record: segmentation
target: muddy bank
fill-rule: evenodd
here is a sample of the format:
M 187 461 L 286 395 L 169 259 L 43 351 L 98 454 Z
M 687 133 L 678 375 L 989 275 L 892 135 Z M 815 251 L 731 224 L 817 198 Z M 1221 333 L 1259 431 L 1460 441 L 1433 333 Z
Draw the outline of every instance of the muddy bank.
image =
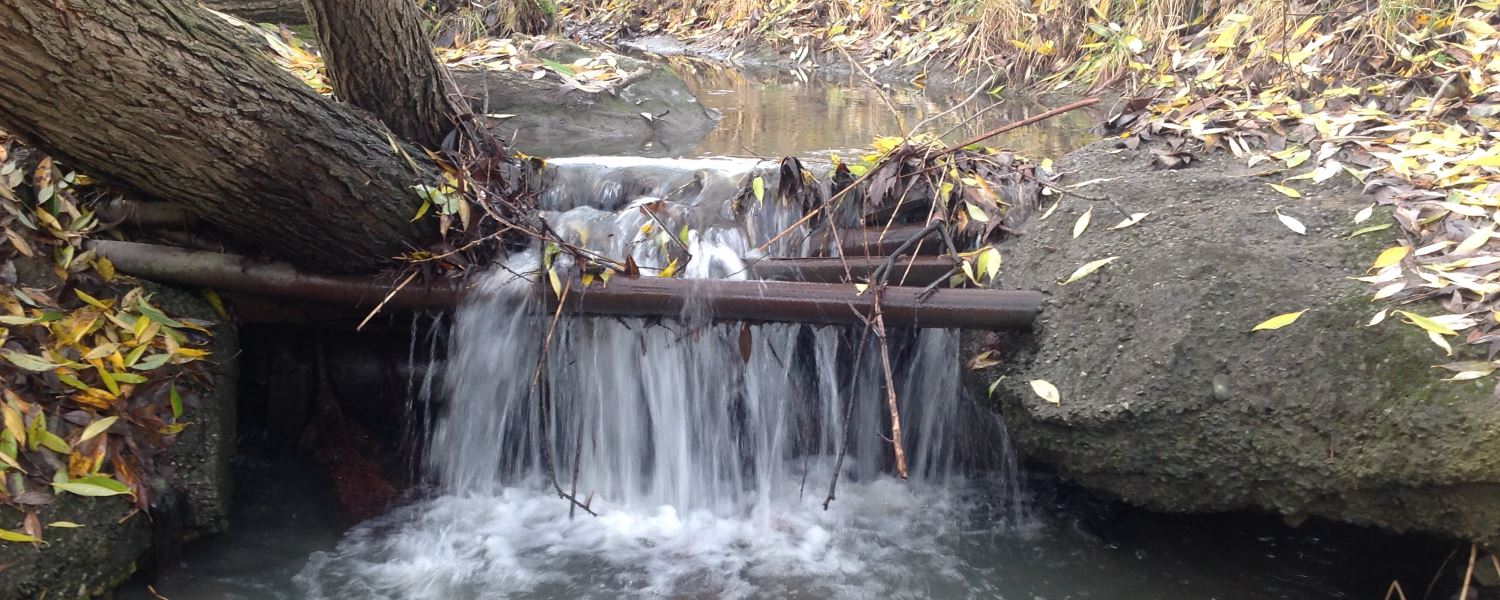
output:
M 1003 287 L 1044 290 L 1048 298 L 1035 336 L 1009 366 L 969 375 L 976 390 L 1003 376 L 994 393 L 1019 444 L 1031 456 L 1056 465 L 1064 476 L 1139 505 L 1166 511 L 1218 511 L 1252 508 L 1409 530 L 1431 531 L 1495 544 L 1500 541 L 1500 412 L 1491 381 L 1443 382 L 1435 364 L 1480 357 L 1447 357 L 1422 331 L 1393 317 L 1376 326 L 1366 326 L 1381 305 L 1371 302 L 1365 284 L 1347 279 L 1368 268 L 1381 249 L 1394 245 L 1397 227 L 1348 240 L 1354 214 L 1369 203 L 1357 190 L 1332 185 L 1306 190 L 1302 199 L 1283 197 L 1235 159 L 1217 153 L 1184 170 L 1153 171 L 1145 151 L 1116 151 L 1103 141 L 1073 153 L 1060 163 L 1071 183 L 1108 178 L 1079 192 L 1107 197 L 1126 211 L 1151 213 L 1133 228 L 1106 230 L 1123 218 L 1109 202 L 1066 196 L 1050 219 L 1031 222 L 1004 250 Z M 1298 322 L 1279 330 L 1250 333 L 1253 326 L 1275 315 L 1307 309 Z M 1067 287 L 1058 284 L 1084 263 L 1114 256 L 1119 259 Z M 1045 402 L 1026 383 L 1034 379 L 1050 380 L 1062 392 L 1059 405 Z M 1094 225 L 1076 240 L 1071 236 L 1075 221 L 1092 206 Z M 1276 219 L 1276 208 L 1306 224 L 1307 235 L 1298 235 Z M 1419 303 L 1398 308 L 1424 314 L 1438 311 Z M 1388 222 L 1390 213 L 1377 209 L 1373 223 Z

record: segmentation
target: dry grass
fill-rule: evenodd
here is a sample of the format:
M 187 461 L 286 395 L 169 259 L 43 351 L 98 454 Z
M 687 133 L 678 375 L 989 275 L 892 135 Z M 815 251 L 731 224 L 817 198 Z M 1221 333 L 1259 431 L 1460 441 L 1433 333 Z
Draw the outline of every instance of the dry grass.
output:
M 750 42 L 843 49 L 871 67 L 929 65 L 1006 75 L 1015 84 L 1076 82 L 1093 88 L 1130 82 L 1181 49 L 1217 42 L 1236 42 L 1223 50 L 1234 53 L 1247 69 L 1263 69 L 1280 61 L 1281 49 L 1333 31 L 1335 45 L 1348 55 L 1340 65 L 1352 74 L 1394 64 L 1403 47 L 1401 35 L 1435 25 L 1463 5 L 1460 0 L 940 0 L 926 4 L 886 0 L 722 0 L 658 2 L 643 0 L 562 0 L 562 12 L 567 19 L 622 31 L 628 22 L 632 33 L 666 33 L 735 48 Z M 1320 14 L 1325 24 L 1298 32 L 1304 21 Z

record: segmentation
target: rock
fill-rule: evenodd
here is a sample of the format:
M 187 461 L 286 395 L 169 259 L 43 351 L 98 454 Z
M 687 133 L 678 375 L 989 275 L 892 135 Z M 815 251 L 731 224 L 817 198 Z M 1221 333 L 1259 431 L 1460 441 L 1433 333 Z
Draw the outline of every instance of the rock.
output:
M 488 121 L 496 134 L 511 140 L 525 153 L 543 156 L 567 156 L 609 154 L 663 156 L 680 153 L 696 145 L 716 125 L 716 114 L 700 105 L 685 83 L 665 66 L 620 55 L 618 65 L 625 72 L 645 71 L 614 91 L 589 93 L 563 87 L 554 76 L 535 80 L 527 73 L 487 70 L 453 70 L 453 77 L 465 95 L 472 98 L 476 113 L 509 116 Z M 597 53 L 561 40 L 532 55 L 565 64 Z
M 1376 327 L 1365 326 L 1381 305 L 1371 301 L 1365 284 L 1347 279 L 1362 273 L 1382 249 L 1395 244 L 1392 229 L 1348 240 L 1354 214 L 1369 203 L 1356 190 L 1324 184 L 1297 201 L 1276 193 L 1238 161 L 1219 152 L 1184 170 L 1151 171 L 1147 152 L 1114 151 L 1104 141 L 1073 153 L 1059 165 L 1074 183 L 1097 178 L 1112 179 L 1078 191 L 1093 196 L 1107 196 L 1127 212 L 1151 213 L 1135 227 L 1112 231 L 1106 228 L 1123 219 L 1109 203 L 1066 196 L 1050 219 L 1030 223 L 1004 247 L 1003 287 L 1042 290 L 1048 297 L 1037 330 L 1008 370 L 971 374 L 970 389 L 984 390 L 1000 375 L 1006 376 L 995 391 L 1017 444 L 1031 457 L 1053 464 L 1067 477 L 1135 504 L 1165 511 L 1204 512 L 1254 508 L 1406 530 L 1436 532 L 1492 544 L 1500 543 L 1500 409 L 1489 381 L 1443 382 L 1434 365 L 1473 357 L 1447 357 L 1423 332 L 1392 317 Z M 1250 333 L 1251 327 L 1275 315 L 1305 309 L 1301 319 L 1283 329 Z M 1061 404 L 1048 404 L 1029 390 L 1030 379 L 1047 379 L 1061 390 Z M 1067 287 L 1058 284 L 1084 263 L 1113 256 L 1119 259 Z M 1294 234 L 1272 212 L 1278 207 L 1307 225 L 1307 235 Z M 1075 240 L 1070 229 L 1092 203 L 1094 225 Z M 1441 312 L 1433 303 L 1401 306 L 1422 315 Z

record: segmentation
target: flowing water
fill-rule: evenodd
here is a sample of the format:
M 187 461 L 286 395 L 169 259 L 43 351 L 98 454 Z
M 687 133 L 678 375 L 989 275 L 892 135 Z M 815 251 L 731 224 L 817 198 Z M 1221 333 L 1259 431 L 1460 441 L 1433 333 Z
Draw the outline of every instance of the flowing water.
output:
M 712 323 L 690 306 L 679 319 L 552 318 L 535 300 L 541 256 L 535 251 L 515 255 L 488 277 L 455 316 L 446 368 L 446 412 L 437 417 L 425 466 L 438 496 L 357 529 L 334 552 L 317 554 L 296 580 L 310 598 L 616 597 L 620 595 L 718 597 L 805 595 L 920 597 L 924 590 L 971 590 L 960 565 L 940 549 L 963 515 L 965 463 L 1004 464 L 1008 457 L 998 417 L 965 401 L 960 392 L 956 331 L 893 332 L 892 357 L 910 478 L 903 483 L 892 477 L 876 339 L 855 328 Z M 664 268 L 685 248 L 684 278 L 746 278 L 743 257 L 800 217 L 800 210 L 767 201 L 732 219 L 720 182 L 742 181 L 758 163 L 750 160 L 643 161 L 625 158 L 558 159 L 543 203 L 553 228 L 607 256 L 630 256 L 646 272 Z M 770 247 L 775 255 L 805 254 L 811 244 L 788 241 Z M 903 555 L 921 568 L 909 574 L 883 567 Z M 586 502 L 596 518 L 559 498 L 559 488 Z M 823 505 L 837 463 L 841 486 L 826 511 Z M 1015 487 L 1013 463 L 997 480 Z M 656 231 L 688 232 L 675 242 Z M 652 214 L 630 207 L 660 204 Z
M 238 512 L 235 531 L 188 554 L 187 569 L 157 587 L 170 598 L 444 599 L 519 598 L 1279 598 L 1371 597 L 1376 588 L 1343 558 L 1351 546 L 1265 524 L 1214 531 L 1073 499 L 1048 478 L 1025 478 L 1008 446 L 1003 421 L 960 389 L 957 333 L 943 330 L 892 331 L 890 348 L 910 478 L 894 477 L 878 349 L 862 328 L 712 322 L 691 306 L 675 319 L 557 318 L 534 298 L 545 256 L 534 248 L 493 269 L 447 325 L 447 352 L 434 352 L 440 336 L 414 329 L 411 356 L 443 356 L 441 378 L 428 368 L 407 387 L 426 453 L 415 469 L 428 483 L 402 506 L 344 533 L 327 511 L 266 490 L 286 490 L 287 482 L 256 479 L 258 497 Z M 669 161 L 597 157 L 554 160 L 544 204 L 555 231 L 610 257 L 630 256 L 647 274 L 677 260 L 687 279 L 744 278 L 752 250 L 801 216 L 798 210 L 769 203 L 738 207 L 729 198 L 757 160 L 708 158 Z M 882 101 L 867 88 L 803 82 L 761 82 L 755 92 L 703 76 L 693 84 L 738 129 L 704 142 L 709 154 L 732 154 L 731 141 L 771 154 L 864 145 L 875 124 L 802 123 L 784 114 L 821 106 L 832 112 Z M 787 236 L 764 251 L 773 256 L 804 255 L 817 249 L 805 236 Z M 934 108 L 915 101 L 900 105 L 915 119 Z M 808 98 L 788 101 L 787 88 Z M 572 494 L 587 510 L 559 496 Z M 147 597 L 138 587 L 124 597 Z

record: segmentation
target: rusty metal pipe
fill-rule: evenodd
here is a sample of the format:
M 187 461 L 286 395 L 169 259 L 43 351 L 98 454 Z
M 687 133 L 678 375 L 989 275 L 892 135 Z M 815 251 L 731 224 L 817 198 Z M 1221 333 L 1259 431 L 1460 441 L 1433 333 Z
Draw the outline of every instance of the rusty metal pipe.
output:
M 570 313 L 625 316 L 702 317 L 714 319 L 861 325 L 860 315 L 868 314 L 871 298 L 846 283 L 824 283 L 637 278 L 615 276 L 606 285 L 598 283 L 568 292 L 565 307 Z M 305 273 L 283 263 L 259 263 L 239 256 L 139 243 L 97 240 L 88 246 L 114 263 L 117 271 L 156 281 L 367 309 L 382 302 L 396 282 L 378 277 L 333 276 Z M 984 329 L 1028 329 L 1040 308 L 1040 292 L 978 289 L 936 289 L 925 299 L 919 299 L 920 287 L 890 287 L 880 301 L 886 323 L 892 326 Z M 411 284 L 394 294 L 386 306 L 392 308 L 427 309 L 454 309 L 468 289 L 456 283 L 441 282 L 433 284 Z M 558 301 L 549 286 L 541 286 L 552 307 Z

